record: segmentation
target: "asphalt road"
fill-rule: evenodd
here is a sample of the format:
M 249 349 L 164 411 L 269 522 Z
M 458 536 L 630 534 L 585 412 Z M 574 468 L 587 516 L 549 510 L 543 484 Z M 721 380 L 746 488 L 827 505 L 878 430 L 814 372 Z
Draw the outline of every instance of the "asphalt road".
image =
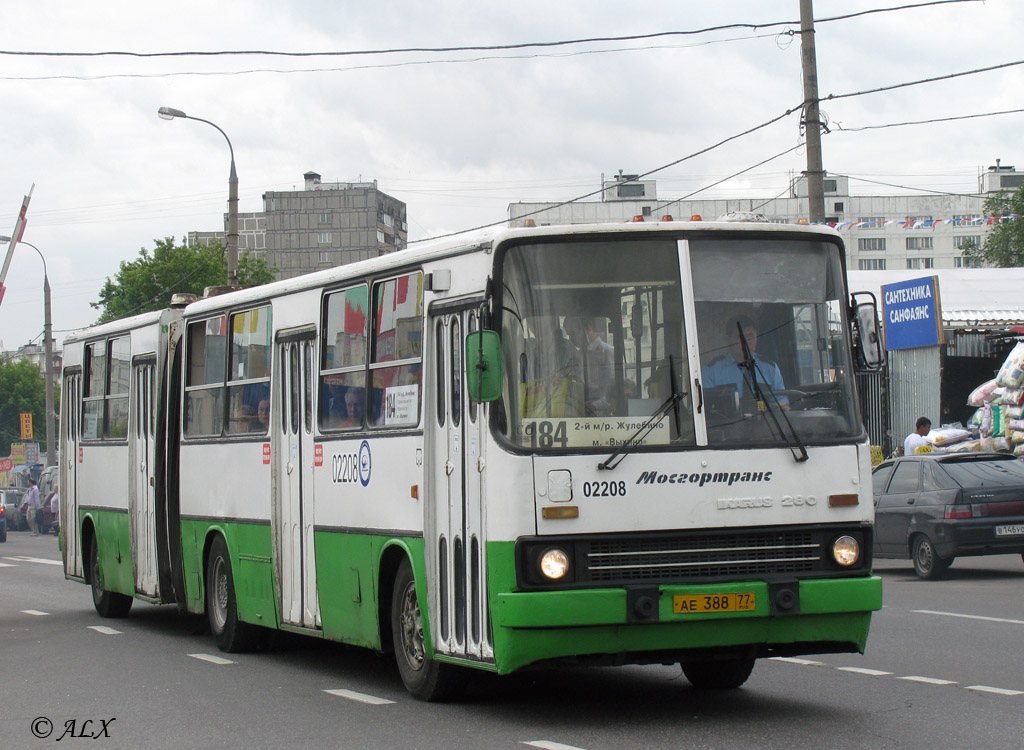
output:
M 908 561 L 879 561 L 876 567 L 883 576 L 885 608 L 875 615 L 867 655 L 841 655 L 760 661 L 742 690 L 715 693 L 692 690 L 677 667 L 650 666 L 533 672 L 502 679 L 486 676 L 475 679 L 461 702 L 443 705 L 419 703 L 404 692 L 392 662 L 366 651 L 295 637 L 285 638 L 271 650 L 256 654 L 222 655 L 196 619 L 179 617 L 174 607 L 136 603 L 127 620 L 104 620 L 94 613 L 88 587 L 64 580 L 55 538 L 12 532 L 0 549 L 0 748 L 72 747 L 119 748 L 520 748 L 581 749 L 658 748 L 968 748 L 1019 749 L 1024 743 L 1024 597 L 1024 564 L 1018 555 L 957 560 L 945 581 L 918 581 Z

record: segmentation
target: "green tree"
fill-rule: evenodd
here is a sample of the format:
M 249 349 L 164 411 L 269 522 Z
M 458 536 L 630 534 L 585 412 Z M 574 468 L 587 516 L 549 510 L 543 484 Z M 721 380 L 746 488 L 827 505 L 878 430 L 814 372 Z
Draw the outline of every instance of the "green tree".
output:
M 1013 218 L 1000 221 L 992 225 L 980 248 L 972 244 L 964 246 L 962 255 L 977 264 L 983 264 L 995 267 L 1024 267 L 1024 218 Z M 1024 185 L 1013 193 L 1001 192 L 986 200 L 984 206 L 985 215 L 991 217 L 1024 216 Z
M 89 304 L 101 312 L 100 323 L 167 307 L 174 293 L 191 293 L 201 296 L 205 287 L 226 284 L 227 264 L 221 244 L 215 242 L 208 246 L 196 246 L 176 245 L 172 237 L 156 241 L 152 253 L 145 248 L 140 249 L 138 257 L 131 261 L 122 261 L 118 272 L 114 278 L 107 278 L 100 292 L 99 300 Z M 265 259 L 252 257 L 247 251 L 240 256 L 238 267 L 239 283 L 245 287 L 271 282 L 277 269 L 270 267 Z
M 20 421 L 20 413 L 31 413 L 33 417 L 34 442 L 44 443 L 45 439 L 45 384 L 43 376 L 38 367 L 29 361 L 24 359 L 16 362 L 8 360 L 0 361 L 0 456 L 10 456 L 12 442 L 21 442 Z

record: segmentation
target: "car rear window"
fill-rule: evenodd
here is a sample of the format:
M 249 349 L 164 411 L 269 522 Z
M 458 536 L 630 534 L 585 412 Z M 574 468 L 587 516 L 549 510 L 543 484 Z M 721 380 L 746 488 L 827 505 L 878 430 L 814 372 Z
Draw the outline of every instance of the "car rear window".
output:
M 966 488 L 975 487 L 1024 485 L 1024 463 L 1013 460 L 978 460 L 966 462 L 943 462 L 942 467 L 960 486 Z

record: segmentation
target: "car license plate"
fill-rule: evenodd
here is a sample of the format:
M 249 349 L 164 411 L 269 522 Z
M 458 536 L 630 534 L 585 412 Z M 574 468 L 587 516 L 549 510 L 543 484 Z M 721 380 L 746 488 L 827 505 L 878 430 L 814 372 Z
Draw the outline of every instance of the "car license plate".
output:
M 1017 524 L 1013 525 L 1003 525 L 995 527 L 995 536 L 1009 536 L 1024 535 L 1024 524 Z
M 706 594 L 698 595 L 677 595 L 673 597 L 673 612 L 680 614 L 727 612 L 742 612 L 756 610 L 756 600 L 754 592 L 742 592 L 740 593 Z

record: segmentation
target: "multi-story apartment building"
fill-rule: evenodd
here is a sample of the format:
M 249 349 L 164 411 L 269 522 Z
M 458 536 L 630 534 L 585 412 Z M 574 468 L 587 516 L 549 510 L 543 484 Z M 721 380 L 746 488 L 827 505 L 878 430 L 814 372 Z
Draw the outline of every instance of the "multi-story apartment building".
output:
M 376 181 L 349 183 L 338 182 L 324 183 L 316 172 L 306 172 L 302 190 L 265 192 L 263 196 L 264 212 L 239 214 L 239 250 L 248 250 L 278 269 L 277 278 L 283 279 L 403 249 L 406 245 L 408 232 L 406 206 L 403 202 L 378 190 Z M 188 244 L 207 244 L 212 239 L 224 240 L 222 232 L 189 232 Z
M 963 249 L 969 242 L 980 246 L 991 225 L 984 213 L 985 199 L 1001 191 L 1012 192 L 1024 184 L 1024 173 L 998 162 L 980 175 L 977 195 L 850 195 L 848 176 L 825 175 L 825 220 L 842 232 L 848 248 L 848 268 L 855 270 L 894 270 L 966 267 L 969 260 L 963 257 Z M 667 214 L 677 220 L 699 216 L 711 220 L 728 213 L 749 212 L 760 214 L 773 223 L 799 223 L 809 215 L 806 179 L 796 178 L 784 196 L 773 198 L 712 199 L 671 201 L 658 200 L 655 182 L 620 173 L 609 180 L 602 180 L 601 200 L 570 203 L 513 203 L 507 208 L 510 226 L 522 226 L 529 219 L 539 225 L 546 224 L 630 221 L 635 215 L 657 221 Z

